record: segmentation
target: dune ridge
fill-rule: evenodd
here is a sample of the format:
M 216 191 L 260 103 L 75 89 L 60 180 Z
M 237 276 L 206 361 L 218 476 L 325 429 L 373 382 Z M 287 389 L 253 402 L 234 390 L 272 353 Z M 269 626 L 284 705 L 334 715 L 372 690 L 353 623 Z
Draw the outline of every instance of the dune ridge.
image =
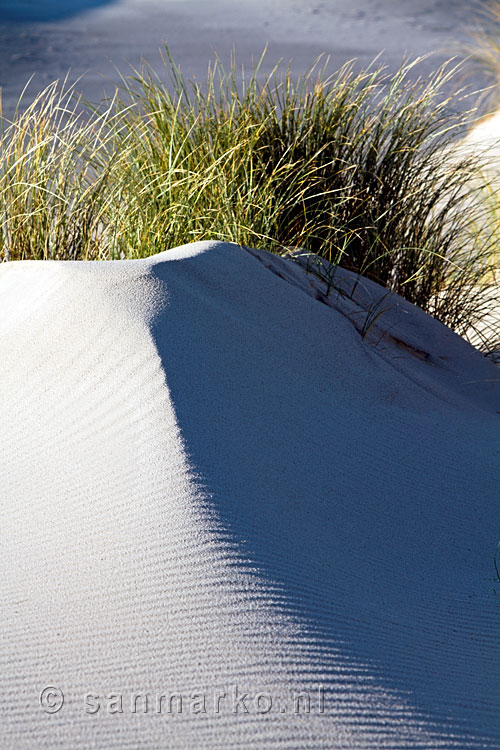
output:
M 144 260 L 104 262 L 16 262 L 0 267 L 1 488 L 0 671 L 4 688 L 0 743 L 5 748 L 240 748 L 500 748 L 498 610 L 492 559 L 498 536 L 500 383 L 497 369 L 455 334 L 396 296 L 366 332 L 363 315 L 386 291 L 363 279 L 352 294 L 326 293 L 322 281 L 295 262 L 233 245 L 207 242 L 187 245 Z M 45 685 L 60 687 L 66 699 L 60 711 L 46 712 L 38 699 Z M 176 692 L 185 697 L 181 713 L 154 710 L 157 695 Z M 149 694 L 149 710 L 130 710 L 130 695 Z M 311 712 L 293 712 L 295 694 L 310 696 Z M 353 276 L 339 270 L 337 284 L 352 292 Z M 248 694 L 247 711 L 234 709 L 235 692 Z M 110 711 L 111 695 L 122 696 L 122 712 Z M 194 696 L 204 696 L 205 711 L 193 711 Z M 226 693 L 215 712 L 214 695 Z

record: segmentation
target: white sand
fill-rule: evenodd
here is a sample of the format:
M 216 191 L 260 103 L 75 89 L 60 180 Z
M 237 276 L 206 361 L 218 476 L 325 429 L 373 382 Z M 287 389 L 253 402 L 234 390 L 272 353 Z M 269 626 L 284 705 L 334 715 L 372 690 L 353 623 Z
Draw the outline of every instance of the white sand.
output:
M 362 282 L 351 301 L 335 294 L 323 305 L 320 282 L 294 263 L 222 243 L 199 243 L 144 260 L 107 263 L 31 262 L 4 264 L 0 269 L 1 488 L 0 665 L 1 703 L 0 748 L 100 749 L 173 748 L 500 748 L 499 586 L 494 581 L 493 556 L 499 536 L 500 438 L 500 372 L 461 339 L 411 305 L 395 298 L 362 341 L 363 306 L 384 294 L 376 285 Z M 41 709 L 38 696 L 46 685 L 63 689 L 66 704 L 53 715 Z M 155 695 L 177 692 L 185 697 L 182 714 L 156 713 Z M 312 711 L 294 715 L 292 694 L 309 690 Z M 148 713 L 130 711 L 133 693 L 149 693 Z M 194 693 L 206 695 L 206 713 L 192 713 Z M 248 715 L 234 704 L 234 689 L 247 694 Z M 113 694 L 121 695 L 123 713 L 112 713 Z M 214 713 L 214 692 L 228 693 Z M 353 278 L 344 272 L 338 280 L 347 289 Z M 318 704 L 319 687 L 324 686 L 324 714 Z M 57 706 L 57 695 L 47 694 L 48 707 Z
M 498 210 L 498 195 L 500 188 L 500 110 L 491 113 L 480 120 L 461 141 L 458 152 L 459 157 L 471 155 L 482 166 L 483 176 L 481 180 L 481 187 L 477 185 L 478 189 L 482 190 L 481 200 L 485 201 L 483 209 L 486 213 L 485 220 L 493 226 L 495 221 L 500 221 L 500 216 Z M 489 312 L 483 316 L 475 331 L 471 330 L 468 334 L 469 340 L 477 346 L 481 345 L 481 340 L 488 340 L 495 346 L 500 340 L 500 248 L 496 246 L 491 249 L 497 254 L 496 264 L 498 271 L 495 280 L 498 284 L 489 291 Z M 478 199 L 472 190 L 471 197 L 471 203 L 476 204 Z M 493 354 L 495 358 L 500 364 L 500 349 Z M 473 205 L 473 211 L 477 214 L 477 205 Z M 492 216 L 487 216 L 490 210 Z

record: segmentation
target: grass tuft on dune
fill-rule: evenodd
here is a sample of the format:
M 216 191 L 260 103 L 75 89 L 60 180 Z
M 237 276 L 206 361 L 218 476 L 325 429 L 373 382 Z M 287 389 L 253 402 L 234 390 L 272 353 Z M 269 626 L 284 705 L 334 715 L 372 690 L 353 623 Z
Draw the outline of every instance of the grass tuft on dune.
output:
M 12 122 L 3 121 L 0 151 L 0 249 L 2 259 L 107 259 L 144 257 L 190 241 L 218 239 L 280 252 L 285 248 L 299 248 L 374 280 L 426 310 L 459 333 L 476 329 L 488 313 L 497 258 L 498 214 L 481 198 L 485 187 L 477 158 L 456 149 L 457 138 L 470 124 L 472 112 L 451 116 L 453 98 L 443 93 L 457 72 L 452 62 L 439 69 L 430 80 L 415 79 L 415 62 L 405 63 L 392 78 L 377 64 L 359 72 L 350 62 L 329 78 L 319 64 L 297 81 L 279 66 L 262 82 L 259 64 L 243 84 L 235 64 L 227 73 L 217 60 L 203 84 L 185 80 L 166 50 L 164 61 L 170 80 L 147 65 L 124 78 L 113 99 L 98 107 L 82 101 L 67 83 L 50 85 L 26 111 L 18 110 Z

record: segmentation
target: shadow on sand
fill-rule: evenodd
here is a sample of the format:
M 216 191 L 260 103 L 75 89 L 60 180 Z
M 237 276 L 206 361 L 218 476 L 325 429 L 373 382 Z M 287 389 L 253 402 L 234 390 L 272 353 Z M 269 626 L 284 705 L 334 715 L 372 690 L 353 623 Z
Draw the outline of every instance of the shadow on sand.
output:
M 0 23 L 5 22 L 42 22 L 58 20 L 74 16 L 91 9 L 114 3 L 116 0 L 45 0 L 45 2 L 38 2 L 31 0 L 0 0 Z
M 494 599 L 486 593 L 487 570 L 479 571 L 470 564 L 447 564 L 456 549 L 480 549 L 496 504 L 493 482 L 471 512 L 467 486 L 467 461 L 455 462 L 456 488 L 421 481 L 423 467 L 430 467 L 436 445 L 447 456 L 467 438 L 439 433 L 454 421 L 452 408 L 382 364 L 379 370 L 342 316 L 275 277 L 249 255 L 220 243 L 206 253 L 154 265 L 154 273 L 168 291 L 168 305 L 155 322 L 152 330 L 192 470 L 227 536 L 269 584 L 281 592 L 280 606 L 286 605 L 322 643 L 323 664 L 341 652 L 351 664 L 373 664 L 372 676 L 385 686 L 410 696 L 415 710 L 446 735 L 450 726 L 461 727 L 460 705 L 474 678 L 474 711 L 467 712 L 468 731 L 475 735 L 490 730 L 500 737 L 500 717 L 481 714 L 498 676 L 498 664 L 480 647 L 498 613 Z M 380 399 L 386 383 L 405 396 L 400 406 L 389 408 Z M 441 428 L 431 415 L 433 403 L 441 409 Z M 446 707 L 440 716 L 441 696 L 446 684 Z M 469 606 L 468 586 L 477 599 Z M 487 428 L 482 422 L 476 443 Z M 367 570 L 359 560 L 370 560 Z

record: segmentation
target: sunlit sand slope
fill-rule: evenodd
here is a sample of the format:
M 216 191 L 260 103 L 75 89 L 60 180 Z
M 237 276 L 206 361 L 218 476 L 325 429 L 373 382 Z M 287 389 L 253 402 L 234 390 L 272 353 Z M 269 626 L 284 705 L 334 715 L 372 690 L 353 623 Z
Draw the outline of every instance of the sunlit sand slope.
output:
M 498 369 L 440 324 L 397 297 L 376 305 L 384 290 L 340 272 L 335 283 L 344 290 L 326 297 L 323 283 L 296 263 L 223 243 L 199 243 L 144 260 L 103 263 L 29 262 L 5 264 L 0 269 L 0 503 L 0 620 L 1 748 L 89 749 L 186 748 L 500 748 L 500 608 L 492 560 L 500 532 L 500 386 Z

